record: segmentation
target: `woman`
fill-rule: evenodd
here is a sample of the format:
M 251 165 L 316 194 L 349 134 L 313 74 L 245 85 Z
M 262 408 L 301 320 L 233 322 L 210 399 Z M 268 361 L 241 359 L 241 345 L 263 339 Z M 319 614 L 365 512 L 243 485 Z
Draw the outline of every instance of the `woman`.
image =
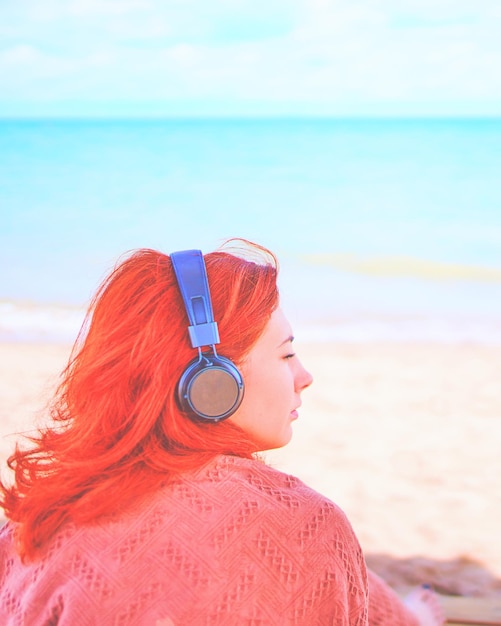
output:
M 293 477 L 270 468 L 254 455 L 289 443 L 302 392 L 313 381 L 293 351 L 292 330 L 279 305 L 276 262 L 271 252 L 242 240 L 239 250 L 220 250 L 204 257 L 192 251 L 167 256 L 152 250 L 138 250 L 117 266 L 96 294 L 51 408 L 52 425 L 9 459 L 15 482 L 1 487 L 2 503 L 9 521 L 0 533 L 0 623 L 8 625 L 164 625 L 252 624 L 432 626 L 443 622 L 435 597 L 426 589 L 415 591 L 406 607 L 379 579 L 367 571 L 358 541 L 343 513 L 334 504 Z M 207 291 L 205 266 L 211 293 Z

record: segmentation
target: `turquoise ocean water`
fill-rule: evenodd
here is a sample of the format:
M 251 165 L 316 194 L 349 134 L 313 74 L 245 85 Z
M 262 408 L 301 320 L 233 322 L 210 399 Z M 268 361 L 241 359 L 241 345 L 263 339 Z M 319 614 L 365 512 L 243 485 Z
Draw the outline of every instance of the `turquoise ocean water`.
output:
M 92 291 L 122 252 L 139 247 L 152 247 L 167 251 L 195 247 L 210 251 L 228 237 L 241 236 L 271 247 L 280 257 L 283 299 L 294 322 L 300 325 L 306 338 L 360 341 L 375 339 L 501 342 L 501 120 L 284 120 L 16 121 L 0 120 L 0 340 L 73 339 Z

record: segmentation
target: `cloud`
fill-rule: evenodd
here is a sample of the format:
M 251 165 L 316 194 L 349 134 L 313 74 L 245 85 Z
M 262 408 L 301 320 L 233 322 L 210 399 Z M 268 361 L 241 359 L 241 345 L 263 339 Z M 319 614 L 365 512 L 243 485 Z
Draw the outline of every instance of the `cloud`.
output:
M 6 45 L 0 53 L 0 80 L 3 85 L 3 109 L 9 100 L 75 99 L 83 101 L 161 102 L 168 104 L 191 99 L 202 109 L 206 100 L 226 102 L 229 108 L 260 102 L 292 109 L 296 106 L 334 112 L 414 105 L 418 109 L 421 104 L 439 110 L 447 107 L 500 110 L 501 75 L 492 68 L 501 66 L 501 43 L 497 35 L 501 11 L 493 1 L 411 0 L 307 0 L 221 0 L 208 3 L 203 0 L 171 0 L 168 4 L 155 0 L 46 0 L 37 3 L 29 0 L 8 9 L 0 30 Z M 55 81 L 47 90 L 46 79 Z

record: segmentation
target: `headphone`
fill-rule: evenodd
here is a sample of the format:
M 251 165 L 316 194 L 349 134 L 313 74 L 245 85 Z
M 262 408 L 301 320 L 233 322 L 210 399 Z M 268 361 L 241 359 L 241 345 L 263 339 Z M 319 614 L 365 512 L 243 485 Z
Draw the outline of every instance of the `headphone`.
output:
M 192 347 L 198 349 L 198 357 L 189 363 L 178 382 L 177 397 L 180 408 L 193 419 L 217 422 L 231 416 L 241 404 L 244 392 L 244 384 L 242 376 L 231 360 L 217 354 L 215 346 L 220 342 L 217 324 L 214 319 L 206 269 L 201 250 L 187 250 L 171 253 L 170 258 L 189 321 L 188 332 Z M 210 347 L 210 351 L 202 351 L 201 347 Z

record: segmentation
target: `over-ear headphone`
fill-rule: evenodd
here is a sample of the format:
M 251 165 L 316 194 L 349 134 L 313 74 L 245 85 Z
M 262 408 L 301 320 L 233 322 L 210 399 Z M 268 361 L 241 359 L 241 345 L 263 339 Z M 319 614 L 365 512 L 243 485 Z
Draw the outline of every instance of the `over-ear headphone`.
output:
M 230 360 L 217 354 L 215 346 L 220 342 L 217 324 L 214 319 L 207 275 L 203 256 L 200 250 L 187 250 L 172 253 L 170 257 L 174 271 L 190 324 L 188 330 L 192 347 L 198 349 L 198 357 L 190 362 L 182 375 L 178 384 L 177 396 L 180 407 L 192 418 L 212 421 L 216 422 L 227 418 L 235 412 L 242 401 L 244 390 L 243 378 L 238 369 Z M 210 352 L 202 351 L 201 347 L 210 347 Z

